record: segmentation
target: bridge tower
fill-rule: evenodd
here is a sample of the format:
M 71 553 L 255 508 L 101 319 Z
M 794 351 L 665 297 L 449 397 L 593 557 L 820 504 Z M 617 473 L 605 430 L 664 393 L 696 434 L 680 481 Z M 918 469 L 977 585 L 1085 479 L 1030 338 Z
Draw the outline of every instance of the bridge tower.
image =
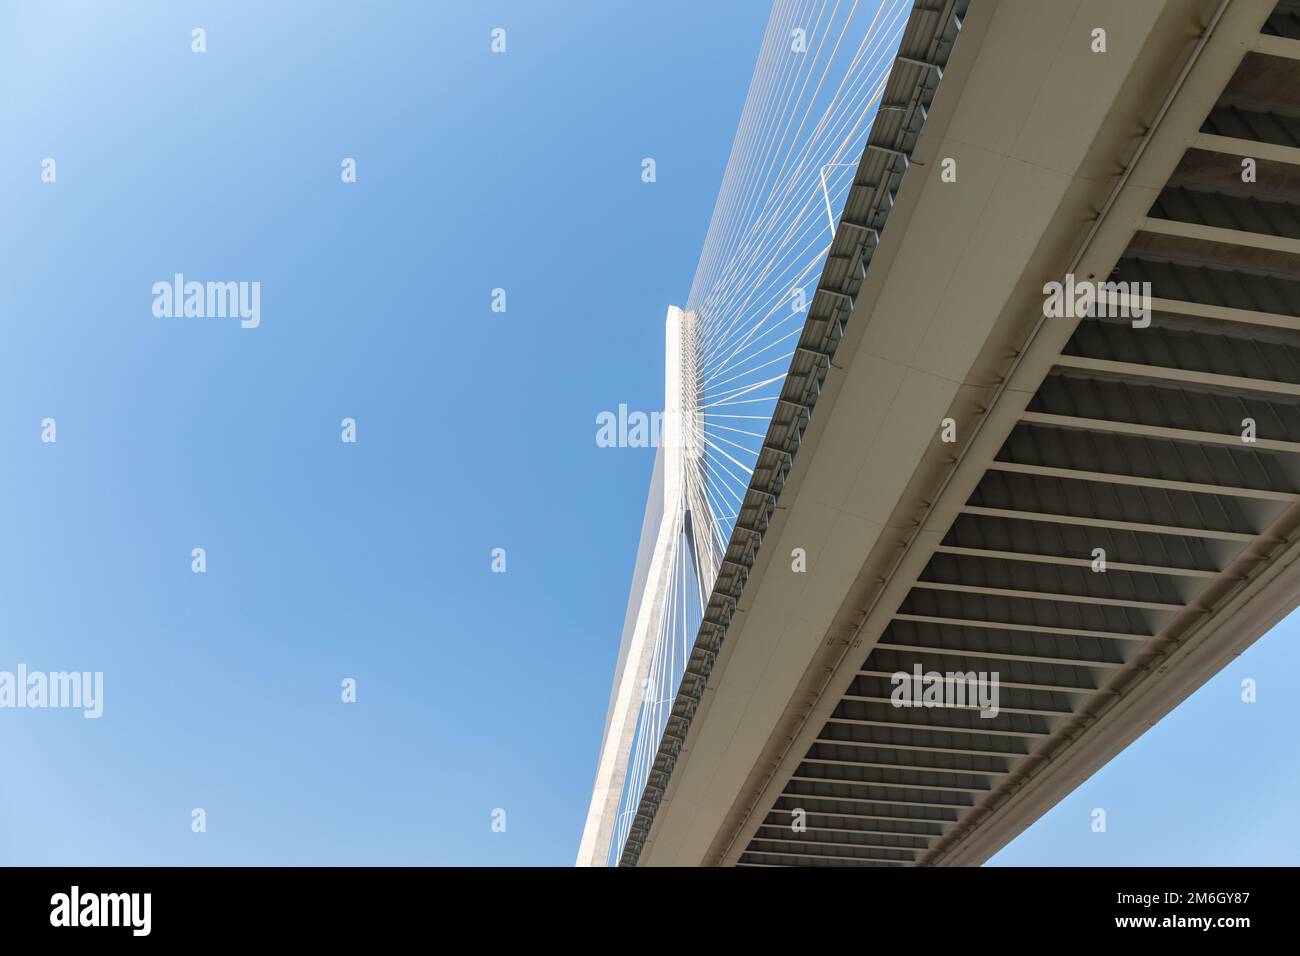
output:
M 668 309 L 665 326 L 665 401 L 660 438 L 608 712 L 591 801 L 577 859 L 577 866 L 605 866 L 614 841 L 639 722 L 641 733 L 655 735 L 646 745 L 656 749 L 661 728 L 650 728 L 642 718 L 647 693 L 657 693 L 659 689 L 647 687 L 652 663 L 662 641 L 682 642 L 682 617 L 670 606 L 684 577 L 695 593 L 689 596 L 702 612 L 715 579 L 722 552 L 706 490 L 704 420 L 699 370 L 700 331 L 696 314 L 673 306 Z M 668 694 L 675 694 L 680 668 L 672 677 Z

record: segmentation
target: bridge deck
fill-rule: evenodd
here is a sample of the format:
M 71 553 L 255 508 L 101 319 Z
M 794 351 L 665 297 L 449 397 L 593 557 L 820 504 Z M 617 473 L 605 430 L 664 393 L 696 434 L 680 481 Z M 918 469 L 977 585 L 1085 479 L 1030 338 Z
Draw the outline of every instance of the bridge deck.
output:
M 970 8 L 917 4 L 930 56 L 950 57 L 935 95 L 912 74 L 898 78 L 931 99 L 922 128 L 888 130 L 904 148 L 868 150 L 838 235 L 852 247 L 830 262 L 803 341 L 814 343 L 791 379 L 803 392 L 769 434 L 779 486 L 740 521 L 756 531 L 727 581 L 695 686 L 688 688 L 625 863 L 871 866 L 981 863 L 1255 640 L 1300 600 L 1300 267 L 1300 3 L 1263 0 L 1068 3 L 972 0 Z M 1043 283 L 1065 276 L 1152 284 L 1152 320 L 1043 318 Z M 1000 712 L 892 706 L 890 674 L 922 671 L 999 673 Z M 791 548 L 808 550 L 808 574 L 790 572 Z M 1110 49 L 1094 55 L 1088 37 L 1105 26 Z M 957 159 L 957 183 L 940 181 L 940 160 Z M 956 423 L 957 442 L 939 441 L 941 419 Z M 1242 182 L 1243 157 L 1256 159 L 1256 182 Z M 870 220 L 888 189 L 888 225 Z M 942 32 L 967 12 L 955 47 Z M 791 830 L 792 810 L 806 813 L 807 830 Z M 1106 572 L 1092 570 L 1098 548 L 1105 552 Z

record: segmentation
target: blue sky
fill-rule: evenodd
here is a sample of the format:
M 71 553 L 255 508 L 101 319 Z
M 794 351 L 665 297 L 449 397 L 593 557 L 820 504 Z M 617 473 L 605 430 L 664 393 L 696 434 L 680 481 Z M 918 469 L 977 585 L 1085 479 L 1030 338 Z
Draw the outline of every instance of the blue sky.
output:
M 0 710 L 0 862 L 34 864 L 571 864 L 588 799 L 654 452 L 595 446 L 595 414 L 620 405 L 654 409 L 662 399 L 663 310 L 686 297 L 765 24 L 767 6 L 753 0 L 665 1 L 650 5 L 420 2 L 354 5 L 290 3 L 125 3 L 126 12 L 59 0 L 0 8 L 0 94 L 7 105 L 0 242 L 8 267 L 0 298 L 7 336 L 0 358 L 0 433 L 9 452 L 0 476 L 0 669 L 103 671 L 104 717 L 89 721 L 73 710 Z M 1286 675 L 1297 673 L 1296 625 L 1288 621 L 996 858 L 1004 864 L 1298 862 L 1300 845 L 1284 817 L 1300 793 Z M 261 282 L 261 325 L 153 316 L 151 286 L 179 271 L 191 279 Z M 1240 677 L 1260 679 L 1260 703 L 1238 702 Z M 1091 807 L 1108 808 L 1109 833 L 1090 833 Z M 489 52 L 491 28 L 507 29 L 507 53 Z M 342 678 L 357 679 L 357 704 L 340 703 Z M 342 158 L 357 159 L 357 183 L 340 182 Z M 357 420 L 357 443 L 340 442 L 342 418 Z M 57 444 L 40 442 L 43 418 L 57 420 Z M 506 548 L 507 573 L 491 573 L 491 550 Z M 206 28 L 207 53 L 191 53 L 193 27 Z M 656 158 L 657 182 L 640 181 L 644 156 Z M 207 573 L 190 572 L 194 547 L 206 549 Z M 190 832 L 194 807 L 207 811 L 207 833 Z M 490 311 L 492 289 L 506 289 L 507 313 Z M 45 157 L 57 160 L 57 183 L 40 182 Z M 491 832 L 493 808 L 507 810 L 506 833 Z

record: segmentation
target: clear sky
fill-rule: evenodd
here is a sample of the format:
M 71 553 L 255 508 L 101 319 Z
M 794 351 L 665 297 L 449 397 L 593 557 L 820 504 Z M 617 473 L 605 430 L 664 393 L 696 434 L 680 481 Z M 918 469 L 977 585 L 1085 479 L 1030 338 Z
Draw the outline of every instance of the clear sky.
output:
M 663 313 L 688 291 L 767 17 L 760 0 L 661 0 L 653 4 L 493 2 L 291 3 L 75 3 L 54 0 L 0 5 L 0 85 L 4 350 L 0 350 L 0 670 L 103 671 L 105 712 L 0 709 L 0 864 L 571 864 L 585 815 L 653 458 L 651 449 L 596 447 L 596 414 L 662 403 Z M 1291 677 L 1300 671 L 1296 625 L 1287 622 L 996 858 L 1012 864 L 1300 862 L 1291 816 L 1300 795 Z M 178 273 L 190 280 L 260 282 L 260 322 L 154 316 L 152 286 Z M 1259 704 L 1238 701 L 1244 676 L 1260 680 Z M 1090 832 L 1094 806 L 1108 809 L 1108 833 Z M 506 29 L 506 53 L 490 52 L 492 28 Z M 641 182 L 642 158 L 656 159 L 657 182 Z M 357 182 L 341 182 L 342 159 L 356 159 Z M 357 442 L 340 441 L 342 419 L 355 418 Z M 206 29 L 206 53 L 192 53 L 192 28 Z M 192 573 L 192 549 L 206 549 L 206 574 Z M 357 703 L 341 702 L 343 679 L 355 678 Z M 492 549 L 505 548 L 506 573 L 492 573 Z M 206 811 L 206 833 L 191 832 L 192 809 Z M 56 420 L 57 442 L 41 442 L 44 418 Z M 56 182 L 41 182 L 45 158 L 56 160 Z M 506 290 L 506 312 L 491 311 L 495 288 Z M 491 830 L 494 809 L 506 810 L 506 832 Z

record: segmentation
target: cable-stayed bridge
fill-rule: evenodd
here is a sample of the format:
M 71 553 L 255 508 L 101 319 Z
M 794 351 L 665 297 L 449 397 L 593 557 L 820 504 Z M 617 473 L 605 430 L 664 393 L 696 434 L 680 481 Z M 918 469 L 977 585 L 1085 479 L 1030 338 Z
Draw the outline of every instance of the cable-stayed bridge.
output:
M 776 0 L 690 295 L 666 320 L 666 409 L 580 865 L 956 865 L 981 863 L 1164 715 L 1300 602 L 1300 123 L 1300 1 L 1288 0 Z M 895 674 L 992 675 L 999 705 L 897 706 Z

